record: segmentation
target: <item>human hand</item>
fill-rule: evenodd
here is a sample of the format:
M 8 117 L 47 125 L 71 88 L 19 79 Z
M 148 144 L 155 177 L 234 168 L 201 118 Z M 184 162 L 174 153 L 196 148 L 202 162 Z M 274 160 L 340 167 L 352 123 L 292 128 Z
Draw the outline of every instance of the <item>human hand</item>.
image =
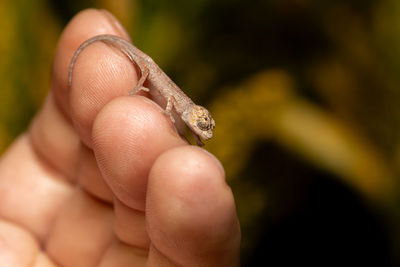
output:
M 240 229 L 235 210 L 233 195 L 226 183 L 222 166 L 212 155 L 198 147 L 190 146 L 179 137 L 168 117 L 161 113 L 161 108 L 144 96 L 125 96 L 137 81 L 137 73 L 131 62 L 124 55 L 101 43 L 93 44 L 82 52 L 75 66 L 72 87 L 67 89 L 68 66 L 74 52 L 83 41 L 95 35 L 108 33 L 128 38 L 124 30 L 109 13 L 92 9 L 81 12 L 67 26 L 60 39 L 53 64 L 52 81 L 52 91 L 26 133 L 19 137 L 4 155 L 0 162 L 0 266 L 14 267 L 39 266 L 87 267 L 134 266 L 239 266 Z

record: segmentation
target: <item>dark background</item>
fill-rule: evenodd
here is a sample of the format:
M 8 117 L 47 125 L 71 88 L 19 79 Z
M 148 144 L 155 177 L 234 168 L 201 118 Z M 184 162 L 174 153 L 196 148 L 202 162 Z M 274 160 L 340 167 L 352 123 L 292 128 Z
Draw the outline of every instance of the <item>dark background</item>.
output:
M 400 146 L 400 0 L 367 1 L 355 0 L 291 0 L 220 1 L 204 0 L 182 1 L 151 0 L 55 1 L 3 0 L 0 4 L 0 27 L 2 35 L 0 42 L 0 104 L 0 147 L 3 152 L 9 143 L 29 125 L 29 121 L 40 106 L 49 89 L 51 62 L 58 36 L 70 18 L 80 10 L 89 7 L 106 8 L 118 17 L 131 34 L 135 45 L 151 56 L 190 97 L 210 109 L 216 121 L 215 137 L 204 147 L 219 158 L 225 167 L 228 181 L 234 192 L 242 228 L 242 266 L 400 266 L 400 223 L 399 194 Z

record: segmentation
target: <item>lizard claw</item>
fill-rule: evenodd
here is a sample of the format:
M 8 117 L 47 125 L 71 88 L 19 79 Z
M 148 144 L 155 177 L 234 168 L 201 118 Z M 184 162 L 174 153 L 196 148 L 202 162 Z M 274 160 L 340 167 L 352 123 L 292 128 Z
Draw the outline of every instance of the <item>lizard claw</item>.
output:
M 149 88 L 143 86 L 149 75 L 149 71 L 147 67 L 142 67 L 141 70 L 141 76 L 136 85 L 132 90 L 128 93 L 130 96 L 135 94 L 138 92 L 143 91 L 148 92 L 150 91 Z
M 134 95 L 139 92 L 141 91 L 148 92 L 150 91 L 150 89 L 146 87 L 142 86 L 136 86 L 135 88 L 130 91 L 129 91 L 128 95 L 130 96 Z
M 175 123 L 175 120 L 171 112 L 172 111 L 167 110 L 163 110 L 162 113 L 167 116 L 171 119 L 172 123 Z
M 169 116 L 172 122 L 175 123 L 175 119 L 173 118 L 172 111 L 173 108 L 175 103 L 175 100 L 173 96 L 170 96 L 167 101 L 167 104 L 165 110 L 163 110 L 163 114 L 167 115 L 168 116 Z

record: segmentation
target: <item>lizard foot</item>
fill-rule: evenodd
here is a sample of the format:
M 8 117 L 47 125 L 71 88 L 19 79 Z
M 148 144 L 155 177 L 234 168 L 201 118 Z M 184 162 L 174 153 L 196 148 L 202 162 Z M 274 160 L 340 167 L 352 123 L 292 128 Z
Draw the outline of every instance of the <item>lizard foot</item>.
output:
M 128 93 L 129 96 L 135 95 L 137 93 L 141 91 L 148 92 L 150 91 L 150 89 L 146 87 L 142 86 L 138 86 L 140 85 L 137 86 Z
M 175 123 L 175 120 L 173 116 L 171 111 L 169 110 L 163 110 L 162 113 L 167 116 L 171 119 L 172 123 Z

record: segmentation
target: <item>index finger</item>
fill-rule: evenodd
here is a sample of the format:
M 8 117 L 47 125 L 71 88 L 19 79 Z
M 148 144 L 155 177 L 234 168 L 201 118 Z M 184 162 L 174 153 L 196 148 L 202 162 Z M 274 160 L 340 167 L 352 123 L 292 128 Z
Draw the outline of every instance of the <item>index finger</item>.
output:
M 59 44 L 56 50 L 53 65 L 52 88 L 57 106 L 66 117 L 74 122 L 82 140 L 88 145 L 90 145 L 88 132 L 81 128 L 89 127 L 95 116 L 102 106 L 113 98 L 117 96 L 126 94 L 129 89 L 122 92 L 123 87 L 133 86 L 137 80 L 136 69 L 130 66 L 128 60 L 116 60 L 115 52 L 112 58 L 110 57 L 111 49 L 102 47 L 98 57 L 87 58 L 87 60 L 80 60 L 86 56 L 84 52 L 80 56 L 79 62 L 87 65 L 76 64 L 76 71 L 74 71 L 74 81 L 70 89 L 68 86 L 68 70 L 72 56 L 81 43 L 93 36 L 101 34 L 111 34 L 119 36 L 125 39 L 129 39 L 129 36 L 116 19 L 108 12 L 104 10 L 89 9 L 81 12 L 75 16 L 67 26 L 60 37 Z M 105 91 L 86 79 L 88 66 L 89 62 L 92 73 L 98 73 L 98 77 L 94 77 L 91 79 L 98 79 L 97 84 L 102 83 L 102 87 L 109 87 L 109 90 Z M 111 75 L 105 72 L 111 69 L 104 66 L 111 64 L 116 72 Z M 118 83 L 118 81 L 125 82 L 120 86 L 110 86 Z M 74 88 L 85 88 L 85 90 L 74 90 Z M 95 43 L 94 47 L 102 45 Z M 119 70 L 125 70 L 124 74 Z M 127 77 L 120 77 L 121 74 Z M 109 80 L 113 78 L 117 78 L 114 80 Z M 83 104 L 79 106 L 79 102 Z

